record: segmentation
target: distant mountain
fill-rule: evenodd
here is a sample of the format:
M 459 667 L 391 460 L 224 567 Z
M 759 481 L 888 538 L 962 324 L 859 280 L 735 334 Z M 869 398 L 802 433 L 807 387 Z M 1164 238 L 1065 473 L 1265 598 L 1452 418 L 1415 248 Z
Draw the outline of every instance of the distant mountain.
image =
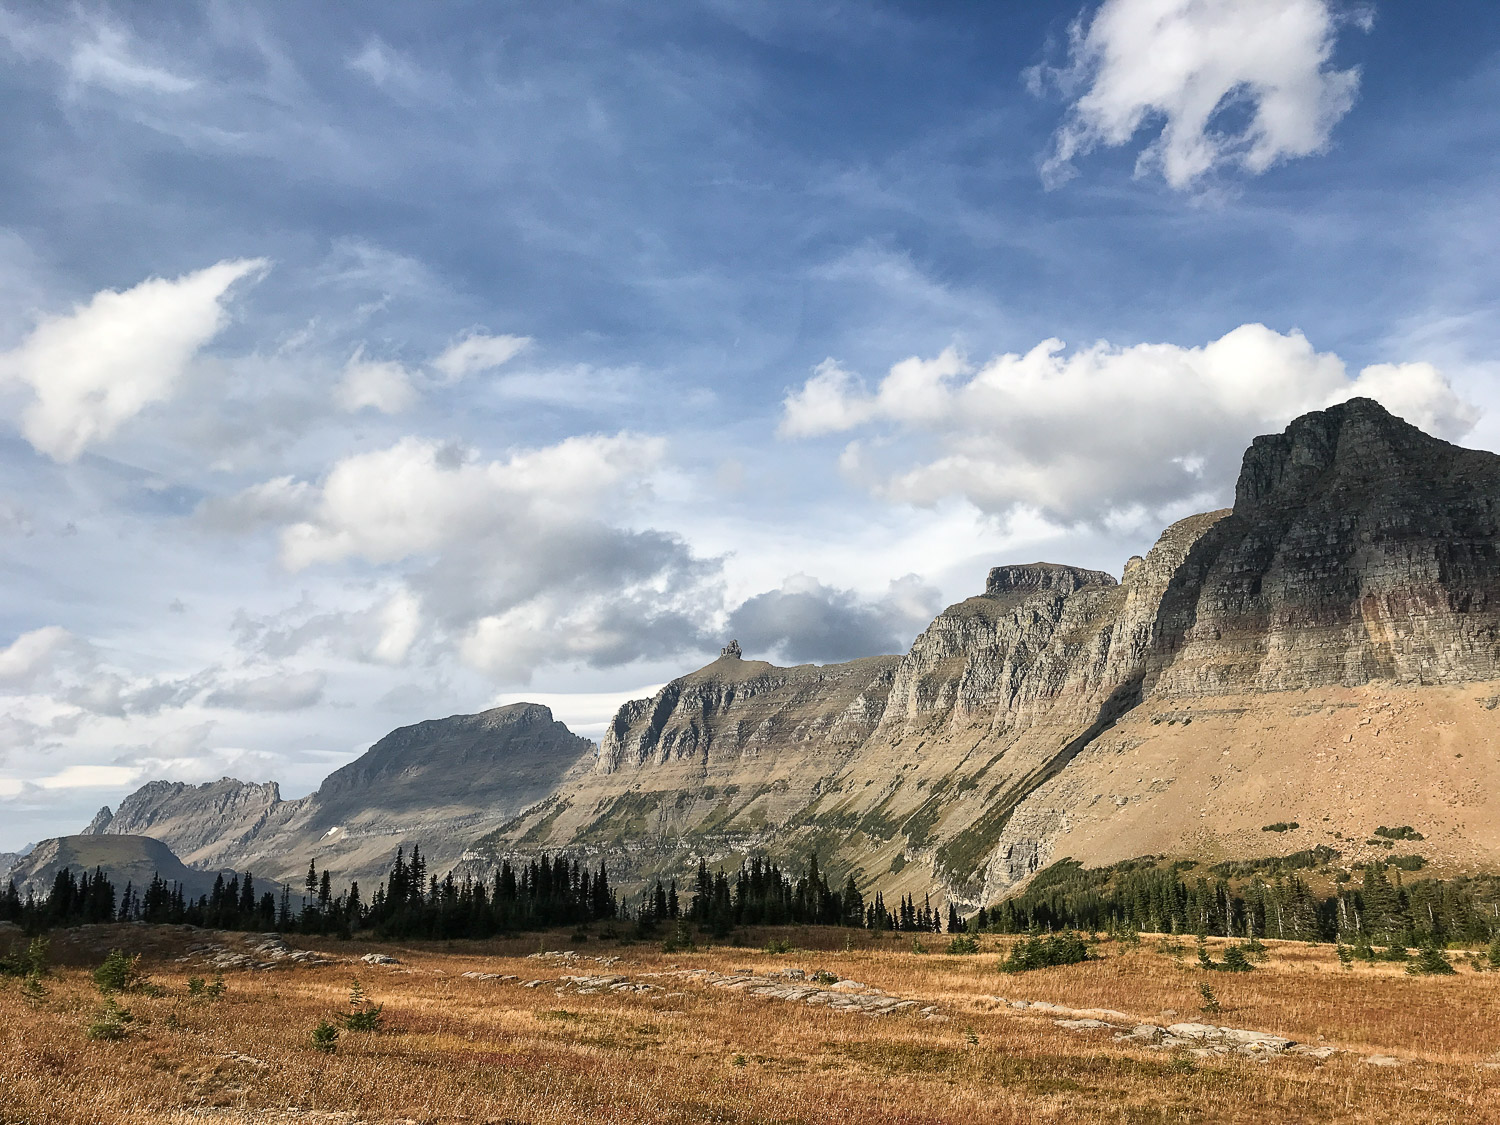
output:
M 135 835 L 76 835 L 40 841 L 9 873 L 23 899 L 29 894 L 42 899 L 50 892 L 58 872 L 66 866 L 76 875 L 101 869 L 108 875 L 118 893 L 123 893 L 127 883 L 132 883 L 137 893 L 141 892 L 158 873 L 166 881 L 179 883 L 189 898 L 209 893 L 219 873 L 189 868 L 161 840 Z
M 87 831 L 95 835 L 140 834 L 164 841 L 193 867 L 250 870 L 258 877 L 300 883 L 310 860 L 331 871 L 339 886 L 352 879 L 369 888 L 387 871 L 398 847 L 420 844 L 434 872 L 443 872 L 458 859 L 467 844 L 551 793 L 571 769 L 592 767 L 595 746 L 554 719 L 546 706 L 524 703 L 402 727 L 383 738 L 360 758 L 330 775 L 313 795 L 283 801 L 276 783 L 254 784 L 229 779 L 198 785 L 159 781 L 149 783 L 125 799 L 114 814 L 102 809 Z

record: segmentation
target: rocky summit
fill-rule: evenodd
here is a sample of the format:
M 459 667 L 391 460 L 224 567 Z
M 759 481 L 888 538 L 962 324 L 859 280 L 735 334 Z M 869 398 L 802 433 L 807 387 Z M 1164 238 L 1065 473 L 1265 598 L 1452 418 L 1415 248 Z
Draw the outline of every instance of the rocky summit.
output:
M 1122 577 L 1049 563 L 995 567 L 982 594 L 945 609 L 903 656 L 873 657 L 840 665 L 781 668 L 729 654 L 621 710 L 606 734 L 595 771 L 576 775 L 538 807 L 480 841 L 465 863 L 475 873 L 503 857 L 557 849 L 610 854 L 628 877 L 679 874 L 701 855 L 716 860 L 755 850 L 797 861 L 811 852 L 886 894 L 938 890 L 969 904 L 998 897 L 1064 855 L 1094 865 L 1153 853 L 1215 860 L 1328 847 L 1350 862 L 1383 853 L 1377 826 L 1415 825 L 1433 867 L 1500 866 L 1500 766 L 1493 743 L 1500 690 L 1500 457 L 1440 442 L 1362 398 L 1296 419 L 1282 434 L 1257 439 L 1245 454 L 1233 508 L 1192 517 L 1170 526 L 1147 555 L 1127 560 Z
M 1175 522 L 1146 554 L 1124 562 L 1123 577 L 1047 562 L 993 567 L 981 593 L 944 610 L 904 654 L 787 668 L 748 658 L 733 641 L 714 662 L 620 708 L 597 750 L 529 704 L 396 730 L 306 798 L 283 802 L 274 786 L 149 784 L 89 830 L 146 834 L 167 841 L 196 866 L 234 866 L 275 878 L 295 877 L 312 857 L 344 878 L 377 875 L 399 842 L 421 841 L 434 869 L 487 878 L 501 861 L 560 852 L 607 863 L 618 884 L 686 874 L 702 859 L 729 864 L 752 852 L 800 864 L 816 851 L 826 869 L 892 896 L 933 891 L 966 904 L 993 901 L 1063 856 L 1092 866 L 1147 855 L 1213 861 L 1302 852 L 1350 863 L 1387 855 L 1394 838 L 1422 843 L 1408 861 L 1451 873 L 1500 866 L 1500 526 L 1500 457 L 1443 443 L 1362 398 L 1296 419 L 1282 434 L 1258 438 L 1245 453 L 1232 507 Z

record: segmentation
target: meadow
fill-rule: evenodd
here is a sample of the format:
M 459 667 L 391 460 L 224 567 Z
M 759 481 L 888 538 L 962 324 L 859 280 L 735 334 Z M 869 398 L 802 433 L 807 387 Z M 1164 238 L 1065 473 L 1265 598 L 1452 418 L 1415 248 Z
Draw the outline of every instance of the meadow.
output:
M 40 989 L 12 976 L 0 989 L 0 1124 L 226 1122 L 614 1123 L 1031 1122 L 1500 1122 L 1500 974 L 1461 963 L 1453 977 L 1411 976 L 1397 963 L 1341 965 L 1333 946 L 1274 942 L 1251 973 L 1203 972 L 1191 943 L 1101 941 L 1096 961 L 1011 975 L 996 967 L 1011 938 L 981 937 L 978 953 L 948 954 L 946 936 L 924 935 L 927 952 L 914 950 L 912 936 L 823 928 L 770 930 L 737 935 L 742 942 L 664 952 L 661 941 L 620 942 L 566 932 L 497 941 L 398 946 L 287 938 L 327 959 L 275 955 L 270 969 L 234 967 L 240 958 L 260 959 L 254 935 L 125 924 L 55 932 Z M 1107 1023 L 1201 1021 L 1281 1035 L 1320 1050 L 1250 1057 L 1116 1039 L 1112 1028 L 1061 1026 L 1059 1012 L 1011 1006 L 1017 1000 L 1113 1011 Z M 145 984 L 105 998 L 92 973 L 113 946 L 140 952 Z M 312 1036 L 320 1022 L 340 1032 L 320 1050 Z M 378 1012 L 362 1031 L 346 1026 L 358 1011 Z M 1219 1011 L 1204 1012 L 1203 984 L 1213 991 Z M 397 958 L 394 964 L 367 964 L 369 953 Z M 349 1003 L 356 980 L 366 1000 Z M 211 986 L 222 965 L 222 996 Z

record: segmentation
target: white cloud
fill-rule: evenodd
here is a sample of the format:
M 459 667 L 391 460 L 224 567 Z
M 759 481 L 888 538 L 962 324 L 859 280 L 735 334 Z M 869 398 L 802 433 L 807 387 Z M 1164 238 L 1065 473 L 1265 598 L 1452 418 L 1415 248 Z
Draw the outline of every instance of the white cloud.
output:
M 291 571 L 342 564 L 401 565 L 409 568 L 397 593 L 360 612 L 301 613 L 285 620 L 242 620 L 241 644 L 267 655 L 285 656 L 311 645 L 335 647 L 357 636 L 360 660 L 398 665 L 416 648 L 455 652 L 466 665 L 502 681 L 526 681 L 538 666 L 559 662 L 606 666 L 698 646 L 703 623 L 722 608 L 719 561 L 700 559 L 674 534 L 618 526 L 637 501 L 646 495 L 666 451 L 662 439 L 619 434 L 580 436 L 487 462 L 457 448 L 415 438 L 339 460 L 303 502 L 303 514 L 281 531 L 281 561 Z
M 351 358 L 335 391 L 335 400 L 342 410 L 353 412 L 369 406 L 385 414 L 396 414 L 408 409 L 416 400 L 417 394 L 410 375 L 402 365 L 393 361 L 371 361 L 364 359 L 362 349 Z
M 625 435 L 572 437 L 556 445 L 517 453 L 505 461 L 465 461 L 461 452 L 419 438 L 406 438 L 388 449 L 351 456 L 337 463 L 323 481 L 313 515 L 283 531 L 282 560 L 292 570 L 357 556 L 371 562 L 390 562 L 440 549 L 459 539 L 476 540 L 503 527 L 524 536 L 527 518 L 575 518 L 592 509 L 623 486 L 640 482 L 658 463 L 665 447 L 660 439 Z
M 16 349 L 0 357 L 0 375 L 29 387 L 33 396 L 21 413 L 21 429 L 34 448 L 60 462 L 72 462 L 90 445 L 107 438 L 147 406 L 167 398 L 197 352 L 222 328 L 225 320 L 224 297 L 233 283 L 267 268 L 265 260 L 229 260 L 173 280 L 153 278 L 125 291 L 102 291 L 69 314 L 44 318 Z
M 1200 496 L 1217 496 L 1233 481 L 1242 451 L 1252 436 L 1283 427 L 1292 417 L 1358 395 L 1373 397 L 1424 429 L 1452 439 L 1467 433 L 1479 416 L 1429 363 L 1369 366 L 1352 379 L 1339 356 L 1317 352 L 1300 332 L 1282 334 L 1250 323 L 1200 348 L 1148 343 L 1120 349 L 1103 342 L 1068 354 L 1059 340 L 1046 340 L 1025 355 L 1005 354 L 976 369 L 951 349 L 931 360 L 909 359 L 895 365 L 872 393 L 855 377 L 824 364 L 786 399 L 781 431 L 791 437 L 871 429 L 874 439 L 850 441 L 840 459 L 845 472 L 887 498 L 925 505 L 956 495 L 993 514 L 1031 508 L 1064 522 L 1104 519 L 1136 507 L 1153 511 Z
M 28 688 L 40 681 L 50 677 L 60 656 L 64 654 L 78 654 L 85 646 L 68 631 L 56 626 L 48 626 L 22 634 L 0 653 L 0 689 L 13 690 Z
M 1341 20 L 1330 0 L 1105 0 L 1086 25 L 1081 21 L 1072 28 L 1069 63 L 1061 70 L 1036 69 L 1028 74 L 1037 87 L 1050 78 L 1072 101 L 1042 171 L 1051 185 L 1073 176 L 1073 160 L 1098 146 L 1125 146 L 1141 129 L 1161 128 L 1137 160 L 1137 175 L 1158 170 L 1173 188 L 1188 189 L 1215 168 L 1236 167 L 1259 174 L 1280 161 L 1325 151 L 1333 127 L 1353 106 L 1359 79 L 1358 68 L 1337 70 L 1328 66 Z
M 476 332 L 451 345 L 432 361 L 432 367 L 452 383 L 473 374 L 499 366 L 507 362 L 531 344 L 530 338 L 510 335 L 492 336 Z
M 70 78 L 75 84 L 103 86 L 117 93 L 131 94 L 143 92 L 160 95 L 185 94 L 198 84 L 193 80 L 136 58 L 128 37 L 116 28 L 101 26 L 95 29 L 92 37 L 77 44 L 72 52 L 68 68 Z

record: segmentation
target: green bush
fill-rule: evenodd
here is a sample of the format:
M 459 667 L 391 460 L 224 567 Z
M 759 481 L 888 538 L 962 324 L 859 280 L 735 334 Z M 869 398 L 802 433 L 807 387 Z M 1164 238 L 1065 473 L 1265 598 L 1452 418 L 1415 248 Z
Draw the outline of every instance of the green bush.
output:
M 1279 833 L 1294 830 L 1300 828 L 1300 824 L 1296 822 L 1278 822 L 1262 826 L 1261 831 L 1266 832 L 1274 832 Z
M 1407 964 L 1406 972 L 1411 975 L 1451 975 L 1457 972 L 1444 952 L 1435 946 L 1429 945 L 1419 950 L 1417 957 Z
M 1094 959 L 1082 937 L 1074 931 L 1065 932 L 1024 938 L 1012 945 L 1007 956 L 1000 964 L 1000 970 L 1009 973 L 1017 973 L 1039 968 L 1059 966 L 1080 963 Z
M 344 1028 L 349 1031 L 374 1032 L 381 1029 L 383 1005 L 376 1006 L 365 993 L 357 978 L 352 984 L 349 999 L 350 1011 L 341 1017 Z
M 786 954 L 792 952 L 793 948 L 790 942 L 784 939 L 770 939 L 761 951 L 770 954 Z
M 316 1050 L 325 1053 L 334 1053 L 339 1036 L 339 1029 L 324 1018 L 313 1030 L 311 1034 L 312 1047 Z
M 139 955 L 130 956 L 115 948 L 108 955 L 105 960 L 93 973 L 93 980 L 100 993 L 106 995 L 115 993 L 141 990 L 147 981 L 145 975 L 139 968 Z
M 1404 826 L 1394 827 L 1379 826 L 1374 831 L 1375 836 L 1391 840 L 1405 840 L 1420 841 L 1425 838 L 1423 834 L 1415 831 L 1409 824 Z
M 956 935 L 950 942 L 947 952 L 953 955 L 973 954 L 979 952 L 979 944 L 976 938 L 967 934 Z
M 1222 971 L 1235 972 L 1247 972 L 1252 971 L 1253 967 L 1241 946 L 1237 945 L 1231 945 L 1226 950 L 1223 962 L 1219 967 Z
M 840 979 L 837 975 L 826 970 L 818 970 L 813 975 L 812 980 L 816 983 L 826 985 L 832 985 L 838 983 Z

